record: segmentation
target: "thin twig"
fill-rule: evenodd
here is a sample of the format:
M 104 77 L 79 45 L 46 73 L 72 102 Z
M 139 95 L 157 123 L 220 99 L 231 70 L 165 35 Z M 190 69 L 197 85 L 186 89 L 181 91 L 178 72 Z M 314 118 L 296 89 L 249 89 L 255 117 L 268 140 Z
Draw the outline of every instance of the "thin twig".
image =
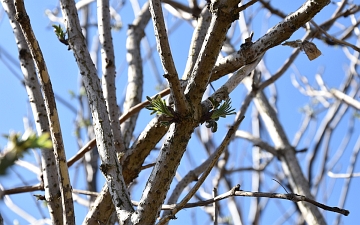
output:
M 231 190 L 214 198 L 198 202 L 190 203 L 185 204 L 183 208 L 192 208 L 202 206 L 206 206 L 222 200 L 233 196 L 254 197 L 258 197 L 273 198 L 289 200 L 295 202 L 304 201 L 312 204 L 316 206 L 325 210 L 335 212 L 343 215 L 348 216 L 350 212 L 345 209 L 341 209 L 337 207 L 331 207 L 323 204 L 301 195 L 291 193 L 289 194 L 272 193 L 260 192 L 253 192 L 238 190 L 240 184 Z M 169 205 L 162 205 L 162 210 L 172 210 L 176 208 L 178 204 L 173 204 Z M 134 201 L 131 202 L 136 206 L 138 203 Z
M 237 7 L 236 13 L 239 13 L 243 11 L 247 8 L 259 1 L 260 0 L 252 0 L 243 5 L 238 8 Z
M 294 202 L 303 201 L 308 202 L 316 206 L 325 210 L 335 212 L 343 215 L 348 216 L 350 212 L 345 209 L 341 209 L 337 207 L 331 207 L 320 203 L 304 196 L 291 193 L 289 194 L 272 193 L 258 192 L 249 192 L 240 190 L 236 191 L 230 190 L 230 191 L 210 199 L 193 203 L 189 203 L 185 204 L 183 208 L 192 208 L 202 206 L 204 206 L 218 202 L 229 197 L 235 196 L 252 197 L 259 197 L 274 198 L 290 200 Z M 43 190 L 40 184 L 36 185 L 14 189 L 3 190 L 3 195 L 13 194 L 9 192 L 14 192 L 14 194 L 28 192 L 39 190 Z M 76 193 L 97 196 L 99 194 L 95 192 L 91 192 L 83 190 L 74 189 L 73 192 Z M 162 205 L 162 210 L 172 210 L 176 208 L 177 204 L 173 204 L 169 205 Z M 138 201 L 132 201 L 133 206 L 138 206 Z M 24 190 L 23 192 L 19 191 Z M 30 191 L 30 187 L 32 188 Z
M 338 39 L 333 36 L 329 34 L 323 29 L 319 26 L 313 21 L 311 19 L 310 23 L 313 25 L 319 30 L 328 38 L 335 43 L 339 44 L 340 45 L 344 45 L 350 47 L 356 51 L 360 52 L 360 48 L 352 44 L 342 40 Z
M 341 179 L 345 178 L 358 177 L 360 177 L 360 173 L 359 172 L 357 173 L 334 173 L 330 171 L 326 174 L 330 177 L 333 178 L 343 178 Z
M 218 225 L 218 212 L 219 214 L 218 206 L 217 202 L 215 202 L 213 203 L 214 215 L 214 225 Z M 215 198 L 218 194 L 217 189 L 215 186 L 213 189 L 213 198 Z
M 103 95 L 106 101 L 106 104 L 110 121 L 111 128 L 114 139 L 114 144 L 116 152 L 125 152 L 125 147 L 122 138 L 119 121 L 117 119 L 119 116 L 119 112 L 117 103 L 115 79 L 116 75 L 115 57 L 114 52 L 114 48 L 112 40 L 111 23 L 111 18 L 109 4 L 109 0 L 98 0 L 97 3 L 98 27 L 99 36 L 99 40 L 101 44 L 101 58 Z
M 1 197 L 5 195 L 8 195 L 24 193 L 31 192 L 35 191 L 44 190 L 44 188 L 42 184 L 35 184 L 37 185 L 27 186 L 19 187 L 10 189 L 6 189 L 2 190 L 0 198 Z

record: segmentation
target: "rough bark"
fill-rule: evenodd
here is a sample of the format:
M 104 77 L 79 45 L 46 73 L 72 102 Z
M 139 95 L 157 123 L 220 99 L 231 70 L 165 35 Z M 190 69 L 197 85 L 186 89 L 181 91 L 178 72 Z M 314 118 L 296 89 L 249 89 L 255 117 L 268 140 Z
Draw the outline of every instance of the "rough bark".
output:
M 47 114 L 50 128 L 50 132 L 52 140 L 56 162 L 60 178 L 59 183 L 61 196 L 63 211 L 63 224 L 75 224 L 74 208 L 72 196 L 72 189 L 69 176 L 61 130 L 56 104 L 51 82 L 41 50 L 32 29 L 29 18 L 26 12 L 24 4 L 22 0 L 16 0 L 15 3 L 16 14 L 15 18 L 20 26 L 31 53 L 32 57 L 37 68 L 40 81 L 42 86 Z
M 116 91 L 115 81 L 116 73 L 115 61 L 114 50 L 111 31 L 110 12 L 109 5 L 109 0 L 98 0 L 97 3 L 98 27 L 99 35 L 99 39 L 102 47 L 101 50 L 101 55 L 102 69 L 103 75 L 102 77 L 103 93 L 106 103 L 109 116 L 111 129 L 114 137 L 114 145 L 117 152 L 125 151 L 125 147 L 123 142 L 120 127 L 119 116 L 119 109 L 117 104 Z
M 123 107 L 124 114 L 132 107 L 136 105 L 141 102 L 142 98 L 143 86 L 143 71 L 142 69 L 143 65 L 141 51 L 141 41 L 145 34 L 144 30 L 150 19 L 149 3 L 145 3 L 139 15 L 128 28 L 128 36 L 126 42 L 128 69 L 128 83 L 126 93 L 125 101 Z M 130 118 L 124 122 L 121 126 L 122 133 L 124 137 L 124 141 L 127 148 L 130 143 L 136 123 L 138 116 L 138 112 Z
M 95 133 L 97 146 L 102 164 L 100 165 L 100 169 L 104 175 L 120 222 L 125 223 L 129 218 L 134 210 L 132 206 L 129 194 L 122 175 L 122 167 L 117 158 L 109 117 L 106 109 L 106 105 L 101 87 L 99 78 L 97 76 L 96 69 L 92 61 L 86 45 L 84 37 L 81 31 L 75 3 L 70 0 L 61 0 L 61 8 L 64 16 L 68 37 L 68 42 L 71 49 L 72 49 L 80 71 L 90 106 L 93 120 L 93 125 Z
M 2 5 L 8 16 L 12 27 L 18 48 L 21 69 L 23 73 L 24 77 L 26 90 L 28 94 L 30 104 L 36 125 L 36 129 L 39 136 L 44 133 L 49 131 L 49 125 L 45 105 L 43 104 L 44 100 L 41 92 L 41 88 L 37 76 L 35 66 L 24 36 L 21 31 L 21 29 L 15 21 L 14 15 L 16 14 L 14 3 L 13 1 L 7 1 L 3 0 Z M 61 199 L 59 195 L 60 191 L 59 185 L 52 185 L 59 183 L 59 177 L 54 153 L 53 149 L 42 149 L 41 154 L 42 176 L 46 202 L 50 213 L 50 217 L 54 224 L 63 224 L 63 213 Z

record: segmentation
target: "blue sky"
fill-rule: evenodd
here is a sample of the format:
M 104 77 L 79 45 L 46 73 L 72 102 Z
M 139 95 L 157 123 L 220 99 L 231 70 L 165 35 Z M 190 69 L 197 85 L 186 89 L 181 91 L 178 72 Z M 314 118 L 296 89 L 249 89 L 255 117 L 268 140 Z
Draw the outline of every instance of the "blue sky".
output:
M 302 115 L 299 109 L 308 103 L 309 99 L 298 92 L 291 83 L 290 75 L 297 71 L 308 78 L 310 83 L 314 85 L 314 77 L 317 72 L 324 68 L 323 78 L 328 86 L 337 88 L 345 76 L 344 69 L 348 62 L 341 48 L 328 46 L 315 39 L 314 42 L 323 53 L 319 58 L 310 62 L 303 52 L 295 61 L 296 67 L 292 68 L 277 81 L 279 117 L 291 142 L 300 125 Z M 18 77 L 22 77 L 18 64 L 12 64 L 12 59 L 17 60 L 17 49 L 7 17 L 5 13 L 1 8 L 0 13 L 0 79 L 0 102 L 3 107 L 0 111 L 0 134 L 7 134 L 12 131 L 24 132 L 23 117 L 31 117 L 31 111 L 25 90 Z M 58 42 L 50 22 L 44 13 L 46 9 L 52 9 L 57 5 L 57 1 L 52 0 L 45 3 L 31 4 L 27 2 L 26 5 L 34 31 L 42 49 L 47 65 L 55 93 L 63 98 L 76 108 L 77 104 L 76 100 L 72 99 L 69 90 L 78 93 L 79 81 L 78 70 L 71 51 Z M 120 11 L 124 27 L 119 31 L 113 31 L 117 69 L 117 88 L 119 101 L 123 100 L 126 85 L 125 42 L 127 24 L 131 23 L 134 17 L 130 2 L 126 2 L 124 8 Z M 179 26 L 170 36 L 170 42 L 179 76 L 185 67 L 191 35 L 193 29 L 187 22 L 182 22 Z M 74 132 L 74 125 L 75 115 L 65 106 L 58 101 L 57 105 L 60 118 L 67 157 L 73 156 L 78 151 Z M 6 188 L 22 186 L 21 177 L 30 185 L 37 184 L 38 180 L 35 174 L 26 172 L 22 169 L 15 169 L 6 176 L 0 178 L 0 183 Z M 277 46 L 267 52 L 264 59 L 272 75 L 277 70 L 291 53 L 292 49 L 286 46 Z M 36 218 L 47 216 L 47 209 L 42 205 L 38 206 L 41 210 L 35 207 L 35 201 L 31 194 L 11 195 L 12 200 Z M 353 224 L 360 219 L 356 202 L 356 189 L 360 184 L 359 179 L 354 178 L 351 185 L 348 199 L 345 208 L 351 211 L 349 217 L 343 217 L 343 224 Z M 255 40 L 262 36 L 268 28 L 280 21 L 274 16 L 267 18 L 264 14 L 259 14 L 254 18 L 258 25 L 253 27 Z M 144 65 L 144 91 L 143 98 L 156 94 L 156 79 L 149 63 Z M 262 224 L 268 224 L 264 221 L 276 222 L 276 216 L 288 207 L 290 203 L 283 209 L 278 205 L 279 200 L 270 200 L 266 215 L 262 220 Z M 303 1 L 295 0 L 290 4 L 283 0 L 276 0 L 271 3 L 276 6 L 281 5 L 284 12 L 289 13 L 299 8 Z M 189 146 L 188 158 L 205 158 L 204 150 L 197 151 L 200 145 L 194 136 Z M 85 189 L 85 184 L 79 178 L 83 177 L 83 169 L 74 167 L 69 170 L 72 178 L 77 177 L 73 182 L 73 186 L 78 189 Z M 215 142 L 219 144 L 226 131 L 225 127 L 233 122 L 234 117 L 229 117 L 219 122 L 219 130 L 214 137 Z M 357 138 L 350 140 L 349 148 L 343 156 L 337 168 L 341 172 L 346 172 L 351 150 Z M 177 219 L 171 224 L 188 224 L 194 221 L 190 208 L 178 214 Z M 26 224 L 24 220 L 14 214 L 0 201 L 0 211 L 7 221 L 17 220 L 22 224 Z M 134 133 L 139 134 L 151 118 L 149 111 L 143 110 L 140 114 L 140 119 Z M 245 89 L 241 85 L 231 96 L 237 110 L 246 93 Z M 335 152 L 348 123 L 344 122 L 334 133 L 334 145 L 331 151 Z M 330 5 L 315 17 L 315 22 L 320 23 L 330 17 L 335 5 Z M 233 178 L 235 183 L 241 183 L 243 189 L 250 188 L 250 173 L 246 173 Z M 84 206 L 76 205 L 76 217 L 77 225 L 81 223 L 87 210 Z M 208 224 L 209 220 L 200 209 L 196 209 L 196 224 Z M 190 168 L 190 160 L 185 157 L 179 172 L 183 177 Z M 249 200 L 242 197 L 239 201 L 244 211 L 243 215 L 246 222 L 249 204 Z M 250 144 L 237 140 L 231 144 L 230 148 L 250 148 Z M 251 165 L 251 153 L 244 156 L 236 155 L 244 165 Z M 267 186 L 262 189 L 268 190 L 275 185 L 271 176 L 264 174 Z M 139 185 L 132 196 L 133 200 L 140 200 L 142 185 Z M 154 47 L 153 29 L 150 24 L 145 31 L 150 35 L 150 44 Z M 291 40 L 301 39 L 304 34 L 304 30 L 299 30 L 292 35 Z M 329 199 L 328 204 L 332 206 L 337 206 L 338 194 L 333 193 L 334 197 Z M 36 157 L 31 153 L 24 158 L 31 163 L 38 164 Z M 326 211 L 326 217 L 331 223 L 337 214 Z M 178 21 L 165 13 L 168 19 L 169 28 Z M 340 191 L 342 180 L 336 180 L 334 186 L 336 192 Z M 248 130 L 251 125 L 250 119 L 243 122 L 242 129 Z M 154 56 L 160 75 L 163 72 L 158 58 Z M 139 180 L 144 181 L 150 170 L 141 173 Z M 1 150 L 6 144 L 6 138 L 0 138 L 0 146 Z M 205 190 L 211 192 L 211 181 L 205 185 Z M 306 160 L 306 154 L 298 156 L 303 164 Z M 359 133 L 359 123 L 357 119 L 354 132 Z M 214 87 L 219 87 L 225 79 L 214 83 Z M 239 35 L 238 25 L 235 25 L 235 35 Z M 347 121 L 351 112 L 344 116 L 343 121 Z M 251 118 L 251 107 L 246 117 Z M 360 169 L 358 162 L 354 170 Z M 306 139 L 300 145 L 306 146 Z M 344 18 L 340 22 L 349 23 Z M 8 63 L 14 72 L 7 68 Z M 219 190 L 220 194 L 228 190 Z M 103 179 L 101 173 L 98 178 Z M 278 192 L 285 192 L 279 188 Z M 324 117 L 324 112 L 319 117 Z M 100 181 L 99 188 L 103 185 Z M 242 43 L 238 42 L 237 47 Z M 13 57 L 8 57 L 7 53 Z

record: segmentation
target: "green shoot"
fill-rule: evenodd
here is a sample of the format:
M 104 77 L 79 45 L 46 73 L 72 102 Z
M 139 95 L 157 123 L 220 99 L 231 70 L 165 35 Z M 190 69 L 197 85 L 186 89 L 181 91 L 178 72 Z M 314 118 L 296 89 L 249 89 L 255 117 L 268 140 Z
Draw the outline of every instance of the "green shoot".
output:
M 147 109 L 152 111 L 151 114 L 158 113 L 156 114 L 161 115 L 163 114 L 169 117 L 174 117 L 173 113 L 171 111 L 167 105 L 165 100 L 161 99 L 160 95 L 157 95 L 152 99 L 149 97 L 148 96 L 146 97 L 150 103 L 148 106 L 146 106 Z
M 50 133 L 45 133 L 38 137 L 34 132 L 29 131 L 24 133 L 21 138 L 19 133 L 12 134 L 8 135 L 3 135 L 8 138 L 8 143 L 7 148 L 0 157 L 0 175 L 6 174 L 6 170 L 10 167 L 14 165 L 15 161 L 23 157 L 24 153 L 25 153 L 30 149 L 37 148 L 41 148 L 48 149 L 52 148 L 52 142 L 50 138 Z
M 235 109 L 231 109 L 231 101 L 232 100 L 228 99 L 218 108 L 213 110 L 213 112 L 211 116 L 211 119 L 215 120 L 221 117 L 225 118 L 226 116 L 236 114 L 235 111 Z
M 214 134 L 217 131 L 218 127 L 217 121 L 218 121 L 220 117 L 223 117 L 224 118 L 229 115 L 236 114 L 235 111 L 235 109 L 231 109 L 231 101 L 232 100 L 228 99 L 221 105 L 219 105 L 221 104 L 215 101 L 211 98 L 209 98 L 209 99 L 213 106 L 213 108 L 210 112 L 210 118 L 205 121 L 205 125 L 208 129 L 209 127 Z
M 66 45 L 68 45 L 68 42 L 66 38 L 66 32 L 64 32 L 64 31 L 61 26 L 62 25 L 52 25 L 53 28 L 54 26 L 54 31 L 58 38 L 60 42 L 61 42 Z

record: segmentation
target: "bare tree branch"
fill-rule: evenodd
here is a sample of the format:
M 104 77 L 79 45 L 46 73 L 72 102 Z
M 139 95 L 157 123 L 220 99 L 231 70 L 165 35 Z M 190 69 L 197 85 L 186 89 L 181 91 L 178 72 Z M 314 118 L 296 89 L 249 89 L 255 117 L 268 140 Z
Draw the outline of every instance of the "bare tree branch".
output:
M 96 73 L 96 69 L 91 59 L 85 43 L 84 37 L 81 32 L 81 28 L 79 22 L 75 5 L 73 1 L 65 0 L 61 1 L 62 10 L 65 20 L 68 36 L 68 40 L 70 47 L 73 51 L 80 70 L 86 91 L 90 107 L 92 112 L 93 124 L 96 138 L 97 146 L 102 163 L 100 169 L 103 173 L 105 177 L 118 215 L 119 221 L 124 222 L 128 220 L 134 210 L 132 207 L 128 191 L 123 178 L 122 172 L 122 168 L 117 158 L 115 148 L 113 144 L 114 141 L 110 125 L 109 117 L 107 113 L 105 101 L 102 92 L 99 80 Z
M 3 7 L 7 13 L 14 32 L 15 38 L 18 46 L 21 68 L 24 75 L 26 89 L 28 94 L 30 103 L 33 113 L 34 119 L 36 122 L 36 128 L 39 136 L 43 133 L 49 131 L 49 124 L 44 104 L 44 100 L 41 92 L 41 88 L 37 77 L 36 76 L 36 72 L 34 64 L 24 37 L 19 26 L 15 21 L 14 16 L 16 13 L 13 2 L 7 1 L 2 1 Z M 61 200 L 58 195 L 60 193 L 60 189 L 58 185 L 49 185 L 60 182 L 54 153 L 54 149 L 41 149 L 42 159 L 42 168 L 45 191 L 45 197 L 50 214 L 51 219 L 54 224 L 62 224 L 63 218 L 63 213 L 61 205 Z
M 236 12 L 239 1 L 235 0 L 230 1 L 225 1 L 227 2 L 220 1 L 209 5 L 212 16 L 209 28 L 195 65 L 194 65 L 192 73 L 188 80 L 188 84 L 186 88 L 185 93 L 190 100 L 190 104 L 194 107 L 194 118 L 197 119 L 201 116 L 197 111 L 197 106 L 200 102 L 202 98 L 204 92 L 211 76 L 212 71 L 215 63 L 217 59 L 224 41 L 226 37 L 226 33 L 229 28 L 231 23 L 237 19 L 238 19 L 238 15 Z
M 213 69 L 212 72 L 213 79 L 216 80 L 225 75 L 229 73 L 233 72 L 245 64 L 249 63 L 255 60 L 258 56 L 262 54 L 267 50 L 278 45 L 289 38 L 295 31 L 301 27 L 306 23 L 312 19 L 319 11 L 327 5 L 331 1 L 325 0 L 318 0 L 314 1 L 307 1 L 296 11 L 287 16 L 284 20 L 273 27 L 262 37 L 260 38 L 251 45 L 244 48 L 242 47 L 240 51 L 234 53 L 220 60 L 218 60 Z
M 128 28 L 128 35 L 126 43 L 127 52 L 128 72 L 128 83 L 126 92 L 126 96 L 123 108 L 123 112 L 127 112 L 134 106 L 141 102 L 143 89 L 143 71 L 142 67 L 143 62 L 141 57 L 140 46 L 141 41 L 145 34 L 144 30 L 150 19 L 149 3 L 145 3 L 137 18 L 133 22 Z M 134 113 L 130 118 L 122 123 L 121 128 L 125 143 L 126 147 L 129 145 L 135 126 L 138 115 L 138 113 Z
M 192 38 L 188 55 L 188 58 L 184 73 L 182 79 L 185 80 L 189 79 L 193 70 L 193 68 L 196 62 L 206 35 L 208 28 L 210 25 L 211 18 L 211 14 L 208 8 L 204 7 L 197 22 L 197 25 L 193 34 Z
M 150 12 L 151 12 L 154 25 L 155 36 L 157 41 L 157 46 L 165 74 L 164 77 L 168 80 L 170 89 L 174 98 L 175 109 L 181 114 L 186 114 L 188 110 L 188 106 L 179 81 L 178 76 L 172 56 L 171 50 L 169 44 L 166 30 L 162 10 L 162 6 L 160 0 L 150 0 Z
M 228 145 L 239 126 L 244 117 L 245 112 L 240 112 L 237 117 L 235 122 L 232 127 L 231 126 L 221 144 L 214 153 L 207 167 L 203 173 L 202 174 L 202 175 L 196 183 L 191 189 L 186 196 L 182 199 L 180 203 L 178 203 L 171 213 L 159 221 L 158 225 L 161 225 L 167 223 L 170 219 L 174 217 L 177 212 L 180 211 L 193 196 L 203 183 L 211 171 L 221 155 Z
M 104 97 L 106 102 L 107 108 L 109 114 L 110 124 L 113 135 L 116 152 L 125 152 L 125 147 L 122 138 L 120 127 L 119 119 L 119 109 L 117 104 L 116 91 L 115 80 L 116 72 L 114 50 L 112 39 L 110 17 L 109 0 L 98 0 L 97 3 L 98 27 L 99 33 L 99 37 L 102 48 L 101 49 L 102 71 L 103 72 L 102 81 L 103 88 L 102 88 Z
M 64 127 L 75 123 L 75 149 L 81 149 L 67 162 L 68 168 L 81 159 L 70 171 L 73 179 L 71 192 L 77 220 L 83 216 L 78 207 L 89 207 L 83 224 L 166 224 L 182 211 L 195 223 L 200 219 L 209 223 L 260 224 L 270 210 L 276 217 L 273 224 L 292 223 L 324 224 L 328 219 L 320 209 L 337 212 L 337 216 L 348 215 L 349 211 L 341 209 L 350 198 L 351 180 L 358 176 L 356 169 L 359 142 L 353 143 L 354 137 L 358 138 L 359 84 L 358 68 L 359 58 L 356 41 L 360 35 L 358 15 L 360 8 L 351 1 L 343 0 L 325 7 L 330 0 L 308 0 L 294 12 L 287 15 L 287 8 L 265 0 L 218 0 L 199 6 L 197 0 L 178 2 L 171 0 L 154 0 L 145 3 L 141 9 L 138 0 L 131 0 L 131 6 L 122 1 L 97 0 L 97 11 L 94 0 L 81 0 L 75 5 L 73 1 L 61 0 L 60 4 L 45 12 L 50 22 L 60 24 L 55 26 L 58 39 L 72 51 L 75 57 L 69 64 L 77 63 L 79 70 L 78 93 L 71 91 L 72 102 L 60 95 L 67 106 L 74 114 L 75 121 L 61 120 Z M 51 222 L 41 210 L 41 202 L 51 200 L 45 190 L 49 188 L 55 196 L 60 196 L 58 174 L 53 180 L 39 177 L 42 167 L 45 173 L 57 171 L 55 156 L 41 166 L 39 152 L 33 149 L 34 163 L 25 158 L 13 163 L 15 170 L 10 170 L 22 184 L 15 184 L 10 180 L 5 181 L 6 189 L 1 188 L 0 195 L 6 199 L 5 210 L 11 210 L 28 223 L 37 224 L 49 223 L 64 224 L 62 207 L 53 213 L 55 200 L 49 204 Z M 44 109 L 42 97 L 32 94 L 31 86 L 37 88 L 35 79 L 25 73 L 35 73 L 31 59 L 25 57 L 23 44 L 18 37 L 20 60 L 26 80 L 17 75 L 17 63 L 4 47 L 0 47 L 0 60 L 13 75 L 26 85 L 31 107 L 38 104 L 34 111 L 36 126 L 39 132 L 38 120 L 48 119 L 39 110 Z M 232 104 L 241 105 L 237 118 L 252 113 L 252 120 L 246 120 L 241 130 L 229 129 L 226 120 L 213 119 L 220 109 L 229 108 L 227 115 L 234 111 Z M 31 197 L 40 217 L 28 209 L 29 214 L 12 202 L 8 195 L 33 191 L 41 192 Z M 308 42 L 312 46 L 316 44 L 324 55 L 304 67 L 300 52 Z M 158 93 L 161 97 L 171 94 L 166 101 L 157 97 L 141 102 L 143 93 L 156 84 L 157 91 L 166 88 L 164 76 L 170 87 Z M 284 92 L 293 94 L 297 92 L 303 94 L 302 100 L 284 105 Z M 302 40 L 291 40 L 286 43 L 298 43 L 292 53 L 280 44 L 293 36 L 303 33 Z M 323 60 L 333 54 L 337 45 L 344 46 L 335 54 L 340 63 L 330 65 Z M 158 115 L 151 120 L 139 111 L 146 106 Z M 99 160 L 106 184 L 99 184 L 96 180 Z M 282 80 L 287 82 L 290 65 L 296 74 L 290 78 L 295 88 L 283 85 Z M 121 64 L 116 72 L 124 75 L 115 80 L 115 55 L 118 51 Z M 116 32 L 122 25 L 122 21 L 133 21 L 126 32 Z M 288 118 L 286 112 L 293 109 L 293 105 L 300 108 L 300 112 Z M 330 207 L 327 202 L 335 196 L 339 203 L 338 207 Z M 156 36 L 146 27 L 151 15 Z M 16 26 L 15 13 L 8 10 L 11 24 Z M 231 191 L 219 196 L 210 191 L 215 189 Z M 287 135 L 293 134 L 293 127 L 298 127 L 291 145 Z M 182 46 L 190 40 L 188 30 L 194 28 L 190 45 Z M 349 167 L 345 174 L 339 169 L 344 163 Z M 280 184 L 288 194 L 277 194 Z M 161 76 L 157 67 L 163 65 L 165 75 Z M 121 118 L 116 98 L 123 106 Z M 24 129 L 32 126 L 32 119 L 28 119 Z M 248 192 L 235 185 L 243 182 Z M 341 65 L 345 65 L 345 77 L 339 70 Z M 228 131 L 220 146 L 216 142 Z M 2 0 L 2 4 L 13 5 L 13 1 Z M 338 181 L 342 182 L 342 194 L 336 197 L 340 190 Z M 144 78 L 148 75 L 155 75 L 155 81 Z M 317 63 L 325 65 L 315 73 Z M 82 179 L 86 180 L 88 187 L 82 188 Z M 253 112 L 246 110 L 253 101 Z M 101 192 L 96 192 L 97 185 L 103 185 Z M 280 183 L 268 182 L 268 178 L 276 179 Z M 138 202 L 131 200 L 130 193 L 135 198 L 141 198 Z M 3 213 L 5 223 L 9 222 L 8 215 Z M 177 73 L 185 68 L 180 80 Z M 56 168 L 49 172 L 49 162 Z M 16 37 L 20 29 L 13 26 Z M 187 62 L 184 52 L 189 47 Z M 48 38 L 53 47 L 64 46 L 55 44 Z M 186 68 L 177 67 L 186 61 Z M 248 196 L 252 199 L 237 198 L 237 196 Z M 58 59 L 56 53 L 48 60 Z M 343 162 L 350 153 L 352 159 Z M 269 198 L 285 199 L 291 201 L 273 200 Z M 190 138 L 195 131 L 196 141 Z M 199 209 L 184 210 L 187 206 Z M 170 49 L 170 42 L 178 45 Z M 270 208 L 273 201 L 277 210 Z M 309 181 L 305 177 L 302 170 L 306 171 Z M 57 203 L 61 205 L 61 198 L 56 198 Z M 333 88 L 334 82 L 342 84 Z M 238 137 L 229 145 L 233 136 Z M 30 171 L 31 177 L 23 176 Z M 124 90 L 115 90 L 116 85 Z M 147 54 L 141 56 L 143 48 Z M 297 121 L 300 113 L 304 117 Z M 321 203 L 314 199 L 322 198 Z M 173 31 L 187 32 L 180 34 Z M 314 16 L 321 12 L 319 18 Z
M 38 70 L 39 76 L 43 91 L 45 103 L 53 145 L 55 158 L 60 178 L 59 183 L 61 195 L 63 211 L 64 212 L 63 219 L 63 223 L 70 224 L 75 224 L 74 209 L 73 201 L 72 197 L 71 186 L 66 159 L 65 151 L 62 136 L 56 105 L 56 104 L 50 79 L 42 53 L 38 43 L 33 32 L 24 4 L 22 0 L 15 0 L 16 16 L 15 18 L 19 24 L 23 33 L 35 64 Z
M 347 171 L 348 174 L 353 174 L 354 172 L 356 162 L 358 159 L 358 155 L 360 151 L 360 138 L 358 138 L 354 147 L 350 160 Z M 339 207 L 343 207 L 345 204 L 346 199 L 347 199 L 349 187 L 350 187 L 350 182 L 352 181 L 351 177 L 349 177 L 345 179 L 345 183 L 342 189 L 341 194 L 339 201 Z M 341 218 L 338 216 L 337 215 L 336 222 L 340 223 Z

